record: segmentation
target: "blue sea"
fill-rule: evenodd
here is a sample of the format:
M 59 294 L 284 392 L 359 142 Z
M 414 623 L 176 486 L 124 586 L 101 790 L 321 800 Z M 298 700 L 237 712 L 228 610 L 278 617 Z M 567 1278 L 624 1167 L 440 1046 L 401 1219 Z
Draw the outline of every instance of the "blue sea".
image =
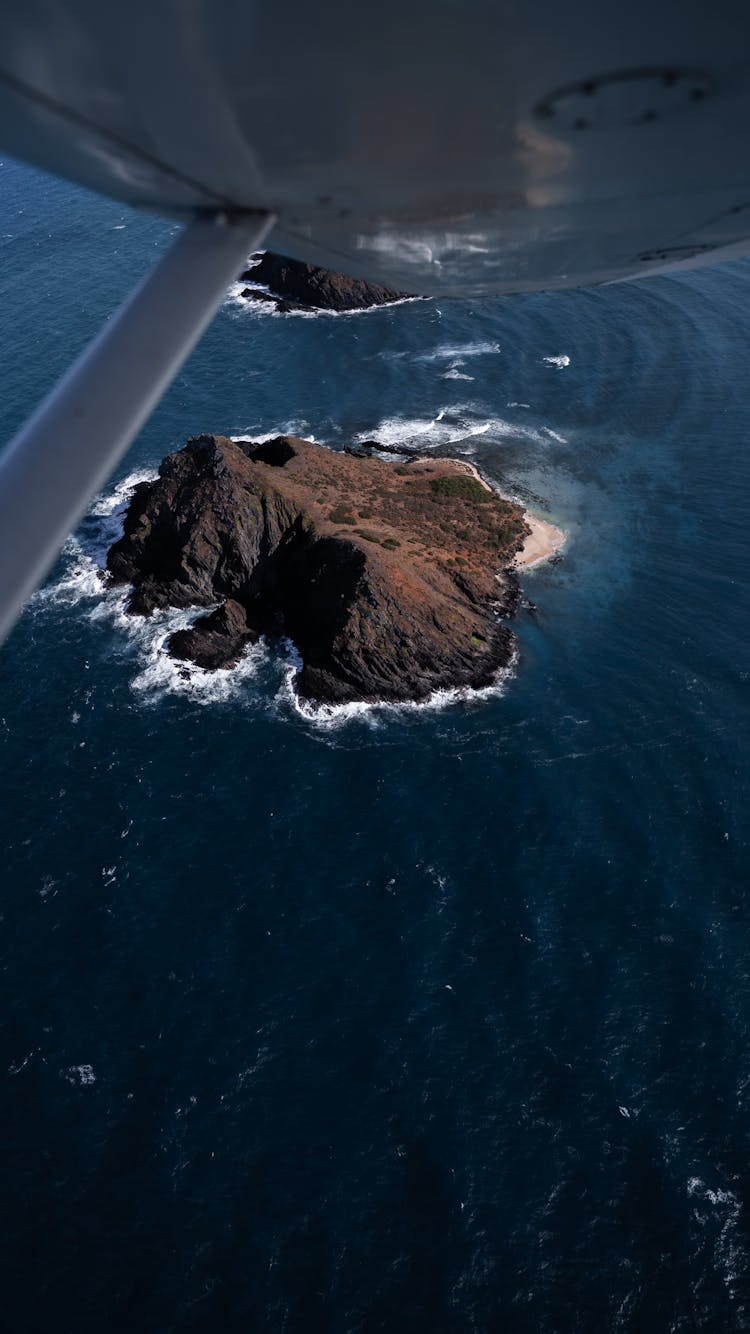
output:
M 349 315 L 280 316 L 228 297 L 217 318 L 0 653 L 2 1328 L 12 1334 L 507 1334 L 750 1330 L 750 904 L 748 858 L 750 654 L 750 263 L 587 291 L 468 302 L 434 300 Z M 136 481 L 198 431 L 261 435 L 292 431 L 340 447 L 359 437 L 463 456 L 569 535 L 562 559 L 524 574 L 518 662 L 492 693 L 411 709 L 370 709 L 309 717 L 293 703 L 294 654 L 255 648 L 233 673 L 180 675 L 162 649 L 175 616 L 134 623 L 96 573 Z M 6 441 L 177 230 L 6 161 L 0 168 L 1 436 Z

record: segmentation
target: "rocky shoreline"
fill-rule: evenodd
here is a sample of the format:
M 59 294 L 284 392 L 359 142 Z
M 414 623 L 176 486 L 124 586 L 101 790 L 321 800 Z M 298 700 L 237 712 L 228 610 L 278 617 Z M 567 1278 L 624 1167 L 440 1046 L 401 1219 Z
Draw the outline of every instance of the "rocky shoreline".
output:
M 382 459 L 364 448 L 344 453 L 286 435 L 263 443 L 202 434 L 163 460 L 157 480 L 136 486 L 126 515 L 123 535 L 107 555 L 111 583 L 132 585 L 127 610 L 145 617 L 161 607 L 206 609 L 190 626 L 171 636 L 170 654 L 208 669 L 231 666 L 259 635 L 292 639 L 303 662 L 295 687 L 303 698 L 317 702 L 420 701 L 442 689 L 488 686 L 513 657 L 514 637 L 502 618 L 514 615 L 521 597 L 513 565 L 531 532 L 522 508 L 472 477 L 461 460 L 417 458 L 406 464 Z
M 244 299 L 272 304 L 276 310 L 285 313 L 324 310 L 341 312 L 366 309 L 415 298 L 405 294 L 334 271 L 298 261 L 271 251 L 267 251 L 253 257 L 252 265 L 240 275 L 240 281 L 253 284 L 242 289 L 240 294 Z

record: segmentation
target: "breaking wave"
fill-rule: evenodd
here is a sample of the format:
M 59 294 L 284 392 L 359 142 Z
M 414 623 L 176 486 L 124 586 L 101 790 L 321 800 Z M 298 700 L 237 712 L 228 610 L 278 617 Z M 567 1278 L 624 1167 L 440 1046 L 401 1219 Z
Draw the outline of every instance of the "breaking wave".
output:
M 470 705 L 483 703 L 492 698 L 499 698 L 505 694 L 510 680 L 515 674 L 519 654 L 516 649 L 507 667 L 499 669 L 490 685 L 480 688 L 462 687 L 439 689 L 421 701 L 390 702 L 386 701 L 359 701 L 340 704 L 316 703 L 301 698 L 295 688 L 295 681 L 302 667 L 302 662 L 293 645 L 289 644 L 286 651 L 290 661 L 285 669 L 282 687 L 277 698 L 278 702 L 318 728 L 329 729 L 342 727 L 354 721 L 363 721 L 376 728 L 386 717 L 434 713 L 459 704 Z
M 543 430 L 497 417 L 480 416 L 466 404 L 442 407 L 433 418 L 415 418 L 387 417 L 369 430 L 360 432 L 355 438 L 360 442 L 376 439 L 386 449 L 395 446 L 418 449 L 431 449 L 461 443 L 477 437 L 487 437 L 493 441 L 506 438 L 525 439 L 541 445 L 548 443 L 549 435 Z
M 45 585 L 34 593 L 29 603 L 31 611 L 49 605 L 74 606 L 88 599 L 101 597 L 106 587 L 103 571 L 83 548 L 77 537 L 70 537 L 65 542 L 61 555 L 65 565 L 64 572 L 53 582 Z
M 101 494 L 94 499 L 77 535 L 68 539 L 62 553 L 64 567 L 60 575 L 37 592 L 30 603 L 32 609 L 80 606 L 90 621 L 111 627 L 117 634 L 123 656 L 132 657 L 136 670 L 130 681 L 130 688 L 144 704 L 155 703 L 167 696 L 187 696 L 200 705 L 218 704 L 247 697 L 246 687 L 280 652 L 283 680 L 275 699 L 318 727 L 336 727 L 360 717 L 375 726 L 384 716 L 437 711 L 459 703 L 475 703 L 503 694 L 516 663 L 515 654 L 509 666 L 500 670 L 492 684 L 481 689 L 461 688 L 439 690 L 420 702 L 359 702 L 336 705 L 308 703 L 299 697 L 293 685 L 303 662 L 292 641 L 285 640 L 271 648 L 265 639 L 247 646 L 239 662 L 231 667 L 211 671 L 170 656 L 167 646 L 171 636 L 214 608 L 196 607 L 156 610 L 148 617 L 130 615 L 127 610 L 128 588 L 108 586 L 104 564 L 108 548 L 120 535 L 126 507 L 136 485 L 157 475 L 154 469 L 138 469 L 123 479 L 110 491 Z M 308 424 L 300 420 L 287 423 L 281 433 L 296 434 Z M 271 439 L 280 431 L 265 434 L 251 433 L 253 440 Z
M 275 439 L 280 436 L 294 436 L 316 443 L 316 436 L 309 431 L 310 424 L 306 419 L 296 418 L 289 421 L 277 429 L 270 431 L 260 431 L 252 428 L 241 433 L 234 433 L 228 437 L 235 442 L 249 440 L 255 443 L 261 443 Z
M 279 319 L 293 318 L 298 319 L 341 318 L 366 315 L 427 299 L 419 296 L 408 296 L 380 305 L 373 305 L 348 310 L 316 309 L 294 309 L 281 311 L 263 297 L 274 294 L 264 285 L 238 281 L 231 284 L 224 301 L 224 305 L 234 311 L 249 314 L 263 315 Z M 257 292 L 257 296 L 253 296 L 253 289 Z M 242 294 L 249 291 L 249 295 Z
M 460 367 L 466 364 L 464 359 L 458 359 L 442 374 L 441 378 L 449 380 L 474 381 L 475 377 L 468 374 L 460 370 Z
M 127 592 L 113 590 L 90 612 L 90 619 L 108 622 L 124 639 L 130 650 L 136 652 L 137 672 L 130 682 L 131 689 L 145 702 L 155 702 L 167 695 L 188 695 L 200 705 L 223 703 L 238 696 L 247 681 L 254 677 L 268 655 L 263 642 L 248 646 L 239 662 L 233 667 L 211 671 L 171 657 L 167 649 L 168 639 L 178 630 L 187 628 L 197 617 L 213 609 L 201 607 L 156 611 L 149 617 L 131 616 L 126 612 Z
M 105 517 L 124 510 L 128 503 L 136 486 L 143 482 L 153 481 L 158 475 L 158 469 L 143 468 L 134 471 L 116 485 L 111 492 L 101 494 L 95 498 L 90 507 L 89 513 L 95 517 Z
M 500 354 L 502 349 L 499 343 L 486 341 L 477 341 L 463 344 L 447 344 L 425 353 L 418 354 L 413 359 L 420 362 L 430 362 L 444 360 L 455 362 L 459 359 L 492 354 Z
M 130 683 L 131 689 L 143 700 L 160 698 L 166 695 L 190 695 L 200 704 L 223 702 L 237 696 L 246 681 L 253 677 L 268 654 L 263 643 L 249 646 L 239 663 L 232 668 L 210 671 L 172 658 L 167 651 L 167 642 L 173 633 L 188 626 L 197 616 L 211 609 L 202 607 L 156 611 L 149 617 L 131 616 L 127 612 L 128 589 L 108 587 L 104 565 L 108 548 L 120 536 L 125 511 L 135 486 L 156 476 L 155 469 L 139 469 L 128 475 L 110 491 L 100 494 L 92 503 L 78 533 L 66 541 L 62 554 L 63 569 L 60 575 L 35 593 L 30 605 L 32 611 L 54 606 L 67 607 L 90 605 L 85 613 L 90 621 L 107 624 L 117 632 L 126 652 L 134 655 L 137 670 Z

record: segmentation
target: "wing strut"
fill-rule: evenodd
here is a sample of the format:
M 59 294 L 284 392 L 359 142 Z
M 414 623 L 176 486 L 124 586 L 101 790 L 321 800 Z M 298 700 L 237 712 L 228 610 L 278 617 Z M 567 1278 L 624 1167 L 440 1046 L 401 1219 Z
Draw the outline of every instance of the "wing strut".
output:
M 196 217 L 59 382 L 0 456 L 0 644 L 12 627 L 26 600 L 46 575 L 67 536 L 76 527 L 92 497 L 101 489 L 207 326 L 248 255 L 260 246 L 274 220 L 273 214 L 253 212 L 232 216 L 220 213 Z

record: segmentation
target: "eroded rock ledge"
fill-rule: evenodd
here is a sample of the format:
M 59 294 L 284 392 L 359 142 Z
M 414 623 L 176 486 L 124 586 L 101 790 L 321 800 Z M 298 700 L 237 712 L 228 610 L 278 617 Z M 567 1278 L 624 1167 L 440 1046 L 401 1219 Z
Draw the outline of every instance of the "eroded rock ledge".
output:
M 157 480 L 137 486 L 128 509 L 123 536 L 109 551 L 107 563 L 113 582 L 132 584 L 129 611 L 149 616 L 155 608 L 196 606 L 212 609 L 170 640 L 171 654 L 213 669 L 237 662 L 247 642 L 262 634 L 291 637 L 304 661 L 296 686 L 303 697 L 323 702 L 419 700 L 443 687 L 487 685 L 512 656 L 513 636 L 498 616 L 514 613 L 520 596 L 511 564 L 529 531 L 521 507 L 496 495 L 456 460 L 422 458 L 406 463 L 386 461 L 365 450 L 343 454 L 309 441 L 284 436 L 262 443 L 203 434 L 163 460 Z
M 389 304 L 405 299 L 405 294 L 334 271 L 298 261 L 268 250 L 241 275 L 241 281 L 261 285 L 244 288 L 241 296 L 271 303 L 282 312 L 323 309 L 338 311 L 348 311 Z

